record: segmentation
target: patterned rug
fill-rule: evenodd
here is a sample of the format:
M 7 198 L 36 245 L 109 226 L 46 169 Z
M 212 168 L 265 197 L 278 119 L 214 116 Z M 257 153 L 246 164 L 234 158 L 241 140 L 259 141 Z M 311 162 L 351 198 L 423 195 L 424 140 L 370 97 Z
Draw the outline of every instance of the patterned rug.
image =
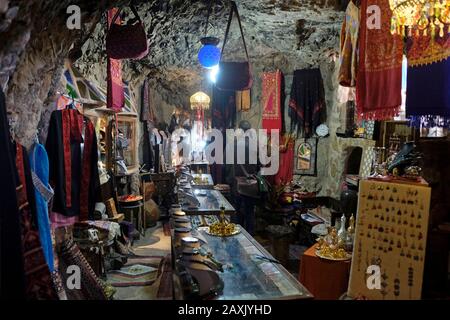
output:
M 112 272 L 108 275 L 108 280 L 112 286 L 117 287 L 140 286 L 147 286 L 153 284 L 163 272 L 165 257 L 157 256 L 142 257 L 140 256 L 135 256 L 133 257 L 129 257 L 127 263 L 119 270 Z

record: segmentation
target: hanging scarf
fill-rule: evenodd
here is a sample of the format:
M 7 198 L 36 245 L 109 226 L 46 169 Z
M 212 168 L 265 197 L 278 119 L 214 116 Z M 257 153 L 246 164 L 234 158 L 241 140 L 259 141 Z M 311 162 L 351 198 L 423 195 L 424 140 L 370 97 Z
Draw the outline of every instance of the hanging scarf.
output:
M 282 72 L 278 70 L 274 72 L 267 72 L 263 73 L 262 78 L 262 128 L 268 130 L 268 134 L 270 134 L 271 130 L 277 130 L 281 131 L 282 127 L 282 116 L 281 109 L 282 85 Z
M 433 127 L 437 126 L 450 128 L 450 35 L 446 33 L 444 37 L 439 37 L 421 36 L 408 39 L 408 50 L 407 54 L 408 58 L 407 83 L 406 112 L 407 117 L 411 120 L 411 124 L 416 127 Z M 443 29 L 447 30 L 447 26 Z
M 320 123 L 322 111 L 326 109 L 325 101 L 325 97 L 322 77 L 319 69 L 305 69 L 301 70 L 295 70 L 290 96 L 289 107 L 289 115 L 291 119 L 291 131 L 303 132 L 305 137 L 310 137 L 314 130 Z
M 43 248 L 46 261 L 51 272 L 54 272 L 54 259 L 50 225 L 48 207 L 50 201 L 53 196 L 53 191 L 49 183 L 49 163 L 47 153 L 44 147 L 41 144 L 37 143 L 33 145 L 30 154 L 30 167 L 32 171 L 32 179 L 35 190 L 36 210 L 39 233 L 42 248 Z
M 384 120 L 391 119 L 399 113 L 401 104 L 402 58 L 403 58 L 403 41 L 401 36 L 397 35 L 392 35 L 390 31 L 392 13 L 390 9 L 388 0 L 361 0 L 361 17 L 359 47 L 359 61 L 356 88 L 357 110 L 359 117 L 365 120 Z M 367 8 L 373 5 L 378 6 L 381 10 L 381 29 L 374 28 L 370 29 L 367 26 L 373 16 L 367 14 Z
M 41 244 L 39 234 L 38 227 L 36 227 L 36 217 L 33 217 L 33 209 L 35 205 L 31 184 L 31 173 L 25 162 L 24 151 L 24 147 L 16 142 L 16 162 L 19 184 L 17 188 L 17 203 L 21 220 L 22 234 L 22 249 L 24 262 L 25 286 L 26 297 L 33 300 L 38 299 L 57 299 L 56 291 L 54 290 L 52 279 Z
M 340 47 L 340 65 L 338 78 L 340 86 L 353 87 L 356 85 L 357 61 L 357 47 L 359 28 L 360 21 L 359 20 L 359 8 L 350 0 L 346 10 L 346 16 L 341 30 Z
M 121 112 L 125 102 L 124 91 L 122 79 L 121 61 L 119 60 L 112 59 L 108 57 L 107 60 L 107 107 L 117 112 Z M 113 18 L 118 9 L 114 8 L 110 10 L 109 9 L 107 14 L 108 24 L 108 28 Z M 121 24 L 120 16 L 115 20 L 115 24 Z
M 147 121 L 156 122 L 156 118 L 155 113 L 150 101 L 150 90 L 149 83 L 148 79 L 145 79 L 142 88 L 142 101 L 140 117 L 140 121 L 142 122 Z

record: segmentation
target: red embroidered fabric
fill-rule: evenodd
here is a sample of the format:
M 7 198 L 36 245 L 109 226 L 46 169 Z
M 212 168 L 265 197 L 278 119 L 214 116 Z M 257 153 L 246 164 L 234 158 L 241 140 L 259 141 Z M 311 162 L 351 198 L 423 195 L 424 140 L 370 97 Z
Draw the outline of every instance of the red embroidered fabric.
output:
M 361 18 L 359 50 L 359 60 L 356 90 L 357 111 L 360 118 L 367 120 L 386 120 L 398 115 L 400 108 L 401 102 L 402 61 L 403 57 L 403 41 L 400 35 L 392 35 L 390 31 L 391 19 L 392 14 L 387 0 L 361 0 Z M 368 6 L 378 6 L 381 10 L 380 20 L 381 18 L 381 28 L 377 28 L 375 24 L 376 20 L 376 13 L 367 12 Z M 370 24 L 374 22 L 373 26 Z
M 262 78 L 262 125 L 263 129 L 267 129 L 269 135 L 272 129 L 276 129 L 281 131 L 282 126 L 281 103 L 281 94 L 282 74 L 280 70 L 275 71 L 277 72 L 267 72 L 263 73 Z

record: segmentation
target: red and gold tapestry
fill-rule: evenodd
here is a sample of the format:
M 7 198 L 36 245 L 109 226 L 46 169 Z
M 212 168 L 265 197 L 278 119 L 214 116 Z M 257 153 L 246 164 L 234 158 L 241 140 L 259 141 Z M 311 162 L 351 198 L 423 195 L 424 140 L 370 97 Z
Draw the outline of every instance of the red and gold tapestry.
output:
M 268 130 L 268 134 L 270 134 L 271 130 L 276 129 L 281 131 L 282 126 L 281 103 L 281 96 L 282 74 L 281 70 L 278 70 L 274 72 L 267 72 L 263 73 L 262 78 L 262 128 Z
M 357 111 L 360 118 L 367 120 L 383 120 L 390 119 L 399 113 L 401 102 L 402 65 L 403 51 L 403 41 L 401 36 L 397 35 L 392 35 L 390 31 L 392 14 L 390 9 L 388 0 L 361 0 L 361 17 L 359 47 L 359 59 L 356 89 Z M 380 10 L 370 10 L 370 8 L 379 8 Z
M 108 57 L 107 60 L 107 107 L 117 112 L 122 111 L 125 101 L 121 70 L 121 61 L 119 60 L 112 59 Z M 114 8 L 108 11 L 108 27 L 112 20 L 118 9 Z M 119 16 L 114 23 L 119 24 L 122 22 Z

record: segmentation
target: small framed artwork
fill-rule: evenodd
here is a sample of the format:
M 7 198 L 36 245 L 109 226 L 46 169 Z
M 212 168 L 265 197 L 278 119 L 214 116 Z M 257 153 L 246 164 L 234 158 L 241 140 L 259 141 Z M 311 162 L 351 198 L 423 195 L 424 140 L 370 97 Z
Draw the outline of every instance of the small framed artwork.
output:
M 317 138 L 309 138 L 307 139 L 297 139 L 296 141 L 294 153 L 294 170 L 295 174 L 316 176 L 316 168 L 317 146 Z

